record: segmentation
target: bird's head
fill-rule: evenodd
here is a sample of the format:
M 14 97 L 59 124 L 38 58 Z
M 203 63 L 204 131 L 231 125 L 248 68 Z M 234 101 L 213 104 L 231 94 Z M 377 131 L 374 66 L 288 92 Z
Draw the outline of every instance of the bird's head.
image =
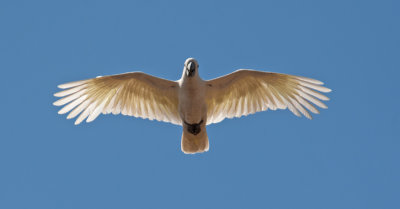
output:
M 185 61 L 184 68 L 185 72 L 188 77 L 192 77 L 196 75 L 197 73 L 197 69 L 198 71 L 199 66 L 198 62 L 193 58 L 189 58 Z

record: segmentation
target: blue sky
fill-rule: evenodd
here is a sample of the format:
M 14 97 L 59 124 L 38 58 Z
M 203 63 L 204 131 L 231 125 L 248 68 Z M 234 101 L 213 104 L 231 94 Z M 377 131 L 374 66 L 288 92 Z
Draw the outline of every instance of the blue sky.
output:
M 135 1 L 13 1 L 1 0 L 0 5 L 0 60 L 2 94 L 0 128 L 0 208 L 50 208 L 208 208 L 339 209 L 400 208 L 400 164 L 399 143 L 400 113 L 399 108 L 400 6 L 398 1 Z M 189 57 L 198 58 L 202 79 L 209 79 L 226 74 L 241 67 L 306 76 L 322 80 L 331 88 L 329 107 L 311 120 L 296 117 L 288 111 L 269 111 L 208 126 L 211 150 L 205 154 L 185 155 L 180 150 L 181 126 L 121 116 L 103 115 L 91 123 L 74 126 L 72 121 L 57 113 L 59 108 L 52 106 L 57 85 L 65 82 L 131 71 L 140 71 L 176 81 L 181 75 L 184 60 Z

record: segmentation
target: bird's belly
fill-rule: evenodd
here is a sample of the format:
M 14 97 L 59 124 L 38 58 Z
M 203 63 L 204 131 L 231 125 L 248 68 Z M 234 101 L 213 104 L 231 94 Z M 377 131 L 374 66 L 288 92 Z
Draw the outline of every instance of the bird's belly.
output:
M 201 110 L 200 111 L 199 107 L 191 106 L 193 105 L 189 105 L 187 106 L 189 107 L 185 108 L 184 115 L 185 121 L 189 123 L 196 123 L 201 120 L 201 115 L 202 117 Z
M 204 115 L 205 115 L 205 109 L 202 101 L 189 101 L 191 102 L 186 102 L 181 104 L 181 113 L 184 120 L 185 121 L 188 123 L 198 123 L 202 120 Z
M 184 121 L 191 124 L 198 123 L 203 119 L 205 119 L 206 113 L 206 106 L 204 100 L 204 98 L 200 96 L 201 97 L 197 97 L 189 99 L 184 99 L 180 101 L 179 107 L 181 116 Z M 188 98 L 190 97 L 186 97 L 184 98 Z

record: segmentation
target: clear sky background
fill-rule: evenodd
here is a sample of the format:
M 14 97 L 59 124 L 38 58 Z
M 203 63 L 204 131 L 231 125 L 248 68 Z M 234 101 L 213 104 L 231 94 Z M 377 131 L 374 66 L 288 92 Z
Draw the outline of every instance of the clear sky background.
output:
M 8 209 L 109 208 L 195 208 L 350 209 L 400 209 L 400 110 L 399 78 L 400 48 L 400 6 L 398 1 L 130 1 L 10 1 L 0 0 L 0 63 L 2 92 L 0 126 L 0 208 Z M 200 62 L 200 74 L 204 80 L 227 74 L 241 67 L 306 76 L 324 81 L 327 87 L 331 88 L 329 107 L 311 120 L 297 117 L 287 110 L 269 111 L 208 126 L 211 150 L 205 154 L 185 155 L 180 150 L 181 126 L 124 116 L 102 115 L 93 122 L 76 126 L 63 115 L 56 114 L 59 108 L 52 105 L 58 84 L 97 76 L 139 71 L 172 80 L 180 78 L 184 61 L 187 57 L 195 57 Z

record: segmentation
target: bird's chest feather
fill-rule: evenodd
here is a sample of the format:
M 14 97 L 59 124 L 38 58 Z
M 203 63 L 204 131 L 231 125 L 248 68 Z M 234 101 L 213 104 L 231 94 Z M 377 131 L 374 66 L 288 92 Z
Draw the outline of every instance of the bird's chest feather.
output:
M 182 87 L 180 94 L 179 103 L 179 107 L 181 115 L 181 116 L 186 122 L 191 123 L 197 123 L 203 119 L 205 114 L 206 114 L 205 101 L 205 89 L 200 85 L 187 85 Z

